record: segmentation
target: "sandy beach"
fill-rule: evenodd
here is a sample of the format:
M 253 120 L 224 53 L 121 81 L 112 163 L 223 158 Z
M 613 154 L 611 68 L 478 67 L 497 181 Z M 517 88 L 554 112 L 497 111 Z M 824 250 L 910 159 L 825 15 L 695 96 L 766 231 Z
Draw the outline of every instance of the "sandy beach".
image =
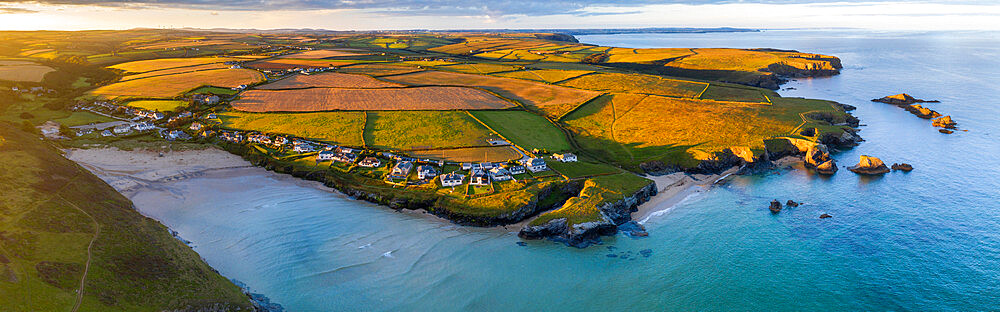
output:
M 640 223 L 645 223 L 650 217 L 667 212 L 673 207 L 685 199 L 694 194 L 706 191 L 713 185 L 723 180 L 727 177 L 739 171 L 740 167 L 734 167 L 721 173 L 712 175 L 676 173 L 658 176 L 647 176 L 645 177 L 656 182 L 658 190 L 657 195 L 652 197 L 650 200 L 638 206 L 638 210 L 631 215 L 633 219 Z
M 120 192 L 128 196 L 130 192 L 154 183 L 187 178 L 203 174 L 209 171 L 225 169 L 253 167 L 250 163 L 235 155 L 214 147 L 198 150 L 167 151 L 163 152 L 143 150 L 127 151 L 114 148 L 72 149 L 63 150 L 68 159 L 78 163 L 97 175 Z

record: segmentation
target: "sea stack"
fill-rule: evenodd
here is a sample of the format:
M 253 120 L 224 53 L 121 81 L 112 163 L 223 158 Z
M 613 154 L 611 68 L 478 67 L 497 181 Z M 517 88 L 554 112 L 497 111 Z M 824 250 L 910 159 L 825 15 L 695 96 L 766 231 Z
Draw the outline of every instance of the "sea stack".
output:
M 933 120 L 932 125 L 932 126 L 937 127 L 949 129 L 955 129 L 957 123 L 953 121 L 950 115 L 948 116 L 944 116 Z
M 777 200 L 775 199 L 770 202 L 769 210 L 770 210 L 772 214 L 776 214 L 780 212 L 782 208 L 782 204 Z
M 873 156 L 861 155 L 858 164 L 854 166 L 848 167 L 848 170 L 858 174 L 871 175 L 876 175 L 886 173 L 891 170 L 878 158 Z
M 910 164 L 904 163 L 894 163 L 891 167 L 892 170 L 909 171 L 913 170 L 913 168 Z
M 825 145 L 820 144 L 812 146 L 807 149 L 804 159 L 804 166 L 807 168 L 812 168 L 821 174 L 831 175 L 835 173 L 837 170 L 836 162 L 830 156 Z

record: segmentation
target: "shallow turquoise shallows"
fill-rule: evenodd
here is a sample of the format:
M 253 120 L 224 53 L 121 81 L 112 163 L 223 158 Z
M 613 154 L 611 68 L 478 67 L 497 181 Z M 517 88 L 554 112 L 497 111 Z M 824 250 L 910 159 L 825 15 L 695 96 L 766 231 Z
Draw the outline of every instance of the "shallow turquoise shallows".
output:
M 222 275 L 240 280 L 292 311 L 455 311 L 568 311 L 721 310 L 798 311 L 857 310 L 994 310 L 1000 307 L 1000 177 L 1000 34 L 993 32 L 910 33 L 832 30 L 828 31 L 770 31 L 757 33 L 607 35 L 579 37 L 582 42 L 627 47 L 698 47 L 779 48 L 837 55 L 846 67 L 838 77 L 792 81 L 784 86 L 781 95 L 828 99 L 856 106 L 866 143 L 835 155 L 840 165 L 854 165 L 861 154 L 877 156 L 887 163 L 908 162 L 916 169 L 909 173 L 893 172 L 877 178 L 862 178 L 844 169 L 827 179 L 796 169 L 775 170 L 757 175 L 736 177 L 710 191 L 694 195 L 668 211 L 645 221 L 651 237 L 635 239 L 619 236 L 606 239 L 604 244 L 581 250 L 546 241 L 530 241 L 525 247 L 511 230 L 460 227 L 419 213 L 404 213 L 350 199 L 308 183 L 256 169 L 243 169 L 170 183 L 161 189 L 139 192 L 133 198 L 140 210 L 177 231 Z M 942 100 L 930 107 L 952 117 L 967 131 L 944 136 L 922 120 L 899 108 L 868 100 L 905 91 L 918 98 Z M 772 199 L 800 201 L 806 204 L 772 215 L 766 208 Z M 818 219 L 824 212 L 833 218 Z

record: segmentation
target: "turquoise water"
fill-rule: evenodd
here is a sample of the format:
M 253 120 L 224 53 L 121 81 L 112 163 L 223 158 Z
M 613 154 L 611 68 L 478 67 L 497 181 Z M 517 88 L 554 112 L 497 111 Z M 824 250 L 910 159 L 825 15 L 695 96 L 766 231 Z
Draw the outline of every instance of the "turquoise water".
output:
M 861 178 L 845 170 L 827 179 L 795 169 L 777 170 L 753 176 L 738 176 L 710 191 L 697 194 L 646 223 L 650 238 L 611 237 L 603 245 L 581 250 L 538 240 L 521 247 L 513 230 L 459 227 L 419 213 L 403 213 L 350 199 L 308 183 L 256 169 L 246 169 L 175 182 L 133 196 L 138 209 L 179 232 L 214 267 L 227 277 L 239 279 L 292 311 L 465 310 L 526 311 L 551 310 L 992 310 L 1000 299 L 1000 147 L 1000 86 L 1000 37 L 995 33 L 916 33 L 845 31 L 771 31 L 762 33 L 718 34 L 581 36 L 582 42 L 631 47 L 774 47 L 841 56 L 846 68 L 837 77 L 791 81 L 782 95 L 830 99 L 857 106 L 865 141 L 860 147 L 834 155 L 842 166 L 854 164 L 860 154 L 876 155 L 888 163 L 909 162 L 916 168 L 911 173 L 890 173 L 878 178 Z M 929 106 L 953 117 L 965 131 L 945 136 L 902 109 L 867 100 L 904 91 L 920 98 L 942 100 Z M 772 216 L 767 210 L 767 203 L 773 198 L 807 203 Z M 820 220 L 822 212 L 834 217 Z

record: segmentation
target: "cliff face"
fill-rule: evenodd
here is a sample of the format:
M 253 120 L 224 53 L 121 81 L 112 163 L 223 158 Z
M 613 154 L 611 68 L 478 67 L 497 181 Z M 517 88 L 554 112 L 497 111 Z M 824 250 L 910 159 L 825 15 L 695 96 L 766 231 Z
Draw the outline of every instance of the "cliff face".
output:
M 570 246 L 581 248 L 600 243 L 600 237 L 617 234 L 619 226 L 632 221 L 631 213 L 637 211 L 637 206 L 647 201 L 658 193 L 655 182 L 642 188 L 633 194 L 615 202 L 606 203 L 597 207 L 600 211 L 603 220 L 570 225 L 565 218 L 554 219 L 545 224 L 534 226 L 526 226 L 519 231 L 519 236 L 526 239 L 537 239 L 546 238 L 565 243 Z

